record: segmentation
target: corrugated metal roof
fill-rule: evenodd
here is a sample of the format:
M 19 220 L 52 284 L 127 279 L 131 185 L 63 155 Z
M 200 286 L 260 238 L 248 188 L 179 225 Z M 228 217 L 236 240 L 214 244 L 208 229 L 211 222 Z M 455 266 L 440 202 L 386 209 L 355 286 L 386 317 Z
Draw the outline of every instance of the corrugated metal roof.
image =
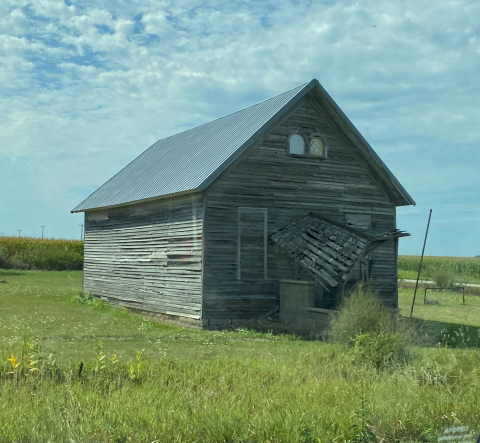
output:
M 289 110 L 312 89 L 325 100 L 327 105 L 325 109 L 336 121 L 341 123 L 341 129 L 351 141 L 358 155 L 365 159 L 373 170 L 372 178 L 382 189 L 389 188 L 389 197 L 396 206 L 416 204 L 410 196 L 375 152 L 316 79 L 313 80 L 277 96 L 242 110 L 197 127 L 161 140 L 154 144 L 98 189 L 71 212 L 78 212 L 140 201 L 172 194 L 204 190 L 237 158 L 257 139 L 288 114 Z
M 287 108 L 302 97 L 318 83 L 315 79 L 287 92 L 211 122 L 158 141 L 139 156 L 71 211 L 79 212 L 91 209 L 116 205 L 187 191 L 202 190 L 251 144 L 254 139 L 263 132 L 272 119 L 277 120 L 282 109 Z

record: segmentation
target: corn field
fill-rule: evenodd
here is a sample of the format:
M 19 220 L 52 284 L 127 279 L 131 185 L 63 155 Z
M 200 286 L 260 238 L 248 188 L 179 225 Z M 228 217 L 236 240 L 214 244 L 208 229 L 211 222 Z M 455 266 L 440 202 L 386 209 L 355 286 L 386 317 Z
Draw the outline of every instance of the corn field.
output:
M 83 241 L 77 240 L 55 239 L 41 239 L 29 237 L 0 237 L 0 268 L 21 269 L 58 270 L 81 270 L 83 267 L 83 257 L 84 245 Z
M 422 274 L 427 277 L 433 277 L 434 274 L 442 272 L 443 273 L 471 277 L 480 277 L 480 258 L 451 257 L 425 256 L 423 261 Z M 420 260 L 420 256 L 410 256 L 404 255 L 398 257 L 398 269 L 406 271 L 418 271 Z

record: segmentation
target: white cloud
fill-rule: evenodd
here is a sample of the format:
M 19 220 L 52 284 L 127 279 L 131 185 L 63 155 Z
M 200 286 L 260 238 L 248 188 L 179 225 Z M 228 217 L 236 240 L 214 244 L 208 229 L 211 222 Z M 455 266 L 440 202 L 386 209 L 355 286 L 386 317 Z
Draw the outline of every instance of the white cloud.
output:
M 21 9 L 19 8 L 15 8 L 8 13 L 2 14 L 3 19 L 0 19 L 0 25 L 3 30 L 11 35 L 20 35 L 26 32 L 28 29 L 29 24 Z
M 68 6 L 62 1 L 52 0 L 33 0 L 31 3 L 31 7 L 37 16 L 45 18 L 52 20 L 52 19 L 65 20 L 70 18 L 74 16 L 76 12 L 76 8 L 74 5 Z
M 141 20 L 145 26 L 145 30 L 148 34 L 152 34 L 162 36 L 168 33 L 173 31 L 173 27 L 169 24 L 166 12 L 159 10 L 161 11 L 150 12 L 143 15 Z
M 478 146 L 480 139 L 478 97 L 480 93 L 479 73 L 480 32 L 476 17 L 480 16 L 480 3 L 464 0 L 454 2 L 347 0 L 329 4 L 290 1 L 233 3 L 212 1 L 138 2 L 76 2 L 74 6 L 51 0 L 38 0 L 31 3 L 3 2 L 0 6 L 0 156 L 16 156 L 22 165 L 38 170 L 38 186 L 47 194 L 69 202 L 71 207 L 117 171 L 157 139 L 236 110 L 317 77 L 414 197 L 417 192 L 445 192 L 467 187 L 478 190 L 477 170 L 480 160 Z M 18 187 L 22 187 L 26 172 L 18 171 Z

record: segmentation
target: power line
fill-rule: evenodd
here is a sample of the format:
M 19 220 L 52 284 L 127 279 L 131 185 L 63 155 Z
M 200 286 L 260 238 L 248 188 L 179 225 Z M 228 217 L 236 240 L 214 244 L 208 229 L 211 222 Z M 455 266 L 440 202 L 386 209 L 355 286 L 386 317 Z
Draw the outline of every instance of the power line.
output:
M 46 228 L 46 226 L 44 225 L 39 226 L 41 227 L 42 231 L 42 240 L 44 237 L 44 228 Z

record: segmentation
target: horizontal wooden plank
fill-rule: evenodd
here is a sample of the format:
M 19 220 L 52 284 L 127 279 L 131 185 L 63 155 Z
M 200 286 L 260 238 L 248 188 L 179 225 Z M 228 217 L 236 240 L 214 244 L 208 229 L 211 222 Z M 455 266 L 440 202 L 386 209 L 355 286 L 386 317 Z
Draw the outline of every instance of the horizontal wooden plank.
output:
M 189 198 L 161 200 L 143 205 L 132 205 L 105 212 L 101 211 L 89 213 L 86 218 L 84 288 L 94 295 L 116 300 L 122 305 L 152 312 L 195 318 L 201 318 L 202 295 L 203 223 L 203 198 Z

